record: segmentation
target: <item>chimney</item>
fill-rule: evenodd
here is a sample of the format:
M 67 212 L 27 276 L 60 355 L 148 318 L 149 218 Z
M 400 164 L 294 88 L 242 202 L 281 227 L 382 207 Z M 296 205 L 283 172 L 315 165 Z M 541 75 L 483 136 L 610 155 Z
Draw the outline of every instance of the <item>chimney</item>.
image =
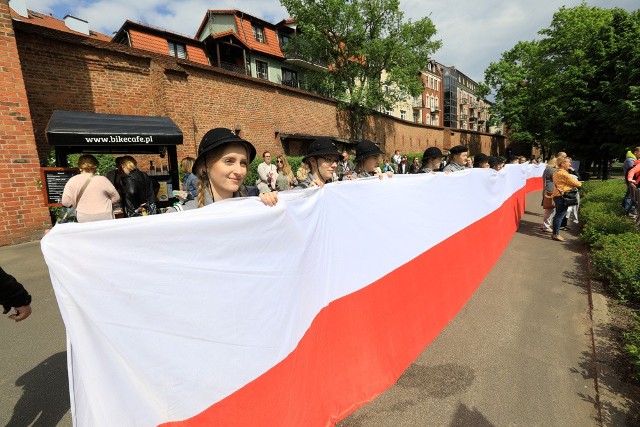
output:
M 24 17 L 28 17 L 28 13 L 27 9 L 26 0 L 9 0 L 9 7 L 15 11 L 15 12 Z
M 83 20 L 67 14 L 64 18 L 65 25 L 70 29 L 77 32 L 84 34 L 88 36 L 90 35 L 89 25 L 88 21 Z

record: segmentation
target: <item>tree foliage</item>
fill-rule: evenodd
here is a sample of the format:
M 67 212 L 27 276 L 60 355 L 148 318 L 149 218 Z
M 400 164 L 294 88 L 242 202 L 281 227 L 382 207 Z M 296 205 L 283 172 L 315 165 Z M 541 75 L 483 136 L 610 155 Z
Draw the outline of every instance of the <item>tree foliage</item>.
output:
M 549 28 L 540 30 L 541 40 L 520 41 L 510 50 L 503 53 L 500 61 L 491 64 L 485 72 L 485 80 L 495 93 L 495 112 L 502 116 L 510 131 L 512 140 L 540 146 L 546 151 L 568 150 L 575 156 L 587 161 L 608 158 L 610 154 L 619 152 L 640 140 L 640 127 L 630 125 L 639 122 L 640 114 L 640 11 L 631 13 L 621 9 L 604 9 L 583 4 L 572 8 L 561 7 L 554 15 Z
M 309 78 L 317 91 L 338 99 L 339 107 L 348 111 L 352 137 L 360 138 L 366 117 L 375 109 L 390 108 L 401 99 L 420 94 L 423 88 L 418 76 L 426 65 L 430 57 L 441 45 L 440 41 L 431 40 L 437 30 L 429 18 L 423 18 L 415 22 L 403 20 L 403 14 L 399 9 L 399 0 L 281 0 L 282 4 L 296 21 L 299 30 L 286 47 L 287 55 L 316 59 L 327 64 L 329 72 L 319 72 Z

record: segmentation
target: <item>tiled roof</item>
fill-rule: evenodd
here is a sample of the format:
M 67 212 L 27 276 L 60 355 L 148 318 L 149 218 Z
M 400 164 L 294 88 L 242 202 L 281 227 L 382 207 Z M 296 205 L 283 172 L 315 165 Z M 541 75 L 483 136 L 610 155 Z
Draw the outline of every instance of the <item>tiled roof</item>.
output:
M 90 31 L 90 37 L 83 33 L 72 30 L 68 28 L 63 20 L 60 20 L 48 15 L 28 10 L 28 16 L 26 17 L 19 14 L 10 7 L 10 11 L 12 19 L 17 20 L 31 24 L 53 29 L 73 34 L 80 35 L 94 39 L 110 42 L 111 37 L 104 34 L 93 31 Z
M 162 31 L 160 35 L 158 30 L 150 27 L 148 28 L 141 24 L 130 24 L 128 30 L 132 47 L 162 54 L 169 55 L 168 39 L 173 39 L 173 41 L 181 42 L 185 44 L 187 51 L 187 59 L 205 65 L 209 65 L 209 61 L 205 53 L 204 48 L 201 42 L 187 39 L 179 35 L 173 35 L 166 31 Z M 119 30 L 118 34 L 122 33 Z
M 252 24 L 252 20 L 246 19 L 248 15 L 244 15 L 244 18 L 236 14 L 235 18 L 238 31 L 238 36 L 248 45 L 251 50 L 273 56 L 280 58 L 284 58 L 276 32 L 274 28 L 266 26 L 262 26 L 262 21 L 258 23 L 263 27 L 264 38 L 264 43 L 257 41 L 253 35 Z
M 196 34 L 197 39 L 208 21 L 211 14 L 220 15 L 233 15 L 235 19 L 238 39 L 242 40 L 247 47 L 253 51 L 280 58 L 284 58 L 284 55 L 280 48 L 280 44 L 277 35 L 275 25 L 256 17 L 234 9 L 235 10 L 208 10 Z M 256 23 L 262 27 L 264 31 L 265 41 L 264 43 L 258 41 L 253 37 L 252 23 Z M 215 38 L 219 38 L 219 34 L 211 34 Z

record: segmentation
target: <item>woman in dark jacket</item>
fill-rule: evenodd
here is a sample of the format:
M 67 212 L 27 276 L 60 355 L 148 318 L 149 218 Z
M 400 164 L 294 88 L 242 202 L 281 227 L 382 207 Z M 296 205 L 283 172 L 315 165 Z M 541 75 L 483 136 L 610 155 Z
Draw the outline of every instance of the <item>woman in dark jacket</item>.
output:
M 136 160 L 130 156 L 124 156 L 122 163 L 122 170 L 126 176 L 124 178 L 122 182 L 123 186 L 124 200 L 124 209 L 127 217 L 156 214 L 156 196 L 158 188 L 156 187 L 157 183 L 146 174 L 138 169 Z

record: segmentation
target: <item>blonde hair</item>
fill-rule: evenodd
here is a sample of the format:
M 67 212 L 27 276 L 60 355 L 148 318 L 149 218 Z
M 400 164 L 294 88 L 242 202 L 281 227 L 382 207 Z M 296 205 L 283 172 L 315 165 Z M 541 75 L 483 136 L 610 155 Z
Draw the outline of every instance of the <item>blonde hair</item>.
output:
M 198 178 L 198 194 L 197 196 L 198 208 L 205 207 L 205 192 L 207 192 L 213 197 L 210 182 L 207 171 L 207 166 L 208 160 L 212 160 L 214 163 L 221 159 L 224 151 L 230 143 L 243 147 L 246 153 L 248 161 L 250 153 L 246 145 L 241 143 L 231 142 L 215 148 L 205 154 L 203 160 L 198 163 L 203 163 L 204 168 L 196 172 L 195 174 Z M 240 197 L 244 197 L 245 194 L 242 183 L 238 191 Z
M 195 160 L 193 157 L 186 157 L 181 160 L 181 168 L 183 173 L 188 174 L 192 173 Z
M 294 175 L 291 168 L 286 156 L 283 154 L 279 154 L 281 155 L 276 156 L 276 160 L 281 159 L 283 164 L 282 170 L 285 175 L 289 180 L 290 183 L 293 183 L 294 179 Z
M 547 162 L 547 167 L 556 168 L 558 163 L 558 158 L 554 157 Z
M 301 163 L 301 164 L 296 173 L 296 176 L 299 181 L 304 181 L 307 177 L 310 171 L 308 164 L 305 162 L 306 163 Z
M 133 170 L 137 169 L 137 161 L 131 156 L 122 156 L 121 166 L 122 168 L 126 167 L 129 169 Z
M 85 154 L 80 156 L 78 160 L 78 167 L 82 172 L 95 173 L 99 165 L 98 160 L 94 156 L 89 154 Z

